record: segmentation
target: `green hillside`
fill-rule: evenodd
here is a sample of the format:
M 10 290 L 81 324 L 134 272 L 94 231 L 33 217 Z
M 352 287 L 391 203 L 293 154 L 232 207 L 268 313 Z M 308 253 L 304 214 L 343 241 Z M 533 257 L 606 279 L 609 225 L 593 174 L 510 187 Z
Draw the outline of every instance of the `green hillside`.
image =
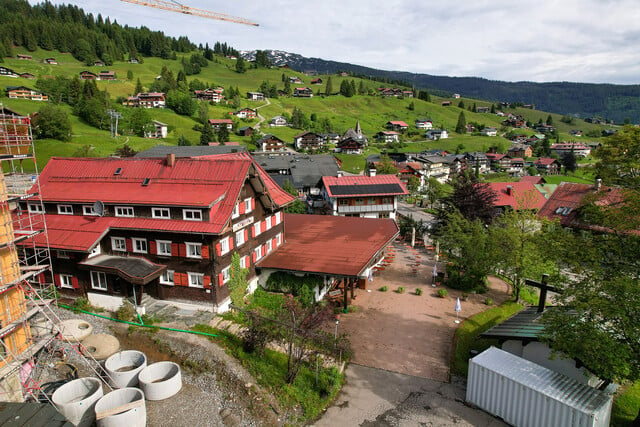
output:
M 186 77 L 188 82 L 197 79 L 210 87 L 238 88 L 241 96 L 240 106 L 254 108 L 263 106 L 259 111 L 267 121 L 262 128 L 263 133 L 271 133 L 290 143 L 302 129 L 284 128 L 269 128 L 267 124 L 271 117 L 282 114 L 291 114 L 297 107 L 308 119 L 313 113 L 318 121 L 328 119 L 334 132 L 342 134 L 359 121 L 365 134 L 372 140 L 374 134 L 384 129 L 384 124 L 390 120 L 402 120 L 409 124 L 410 132 L 403 136 L 403 144 L 393 147 L 372 143 L 368 152 L 361 156 L 348 156 L 344 168 L 354 172 L 363 169 L 365 155 L 390 149 L 405 152 L 417 152 L 429 149 L 442 149 L 450 151 L 486 151 L 491 145 L 506 151 L 511 142 L 503 137 L 487 137 L 453 133 L 460 112 L 464 111 L 466 122 L 495 127 L 504 133 L 511 129 L 501 127 L 502 117 L 488 113 L 479 114 L 468 110 L 473 105 L 490 107 L 490 103 L 475 99 L 447 99 L 452 105 L 444 108 L 441 104 L 444 99 L 433 95 L 430 102 L 414 98 L 397 98 L 372 95 L 357 95 L 350 97 L 339 95 L 326 96 L 317 94 L 325 91 L 328 78 L 332 81 L 333 92 L 337 93 L 343 80 L 354 81 L 356 87 L 362 86 L 368 93 L 375 94 L 382 83 L 364 79 L 334 75 L 308 76 L 289 69 L 273 68 L 250 68 L 244 73 L 235 72 L 235 60 L 216 55 L 199 74 Z M 21 60 L 6 57 L 2 65 L 19 73 L 28 72 L 36 76 L 37 80 L 0 76 L 0 86 L 24 86 L 35 88 L 38 80 L 63 76 L 71 79 L 85 69 L 96 73 L 107 70 L 116 72 L 117 81 L 97 81 L 98 89 L 107 91 L 116 108 L 124 111 L 129 107 L 115 106 L 115 99 L 133 95 L 138 78 L 147 90 L 160 74 L 164 66 L 178 75 L 182 69 L 181 59 L 190 57 L 191 53 L 178 54 L 175 60 L 156 58 L 145 58 L 142 64 L 116 62 L 110 67 L 88 67 L 68 54 L 37 49 L 31 53 L 16 47 L 14 53 L 29 53 L 33 60 Z M 48 140 L 38 141 L 38 161 L 41 168 L 51 156 L 71 156 L 78 153 L 81 146 L 88 145 L 92 147 L 88 153 L 98 156 L 113 154 L 116 149 L 126 142 L 135 150 L 141 150 L 157 144 L 176 144 L 182 134 L 193 144 L 199 144 L 200 134 L 194 127 L 199 125 L 196 114 L 192 117 L 181 116 L 168 109 L 148 109 L 151 118 L 168 124 L 170 132 L 166 139 L 159 141 L 124 135 L 111 139 L 108 130 L 100 130 L 88 125 L 72 114 L 72 109 L 65 104 L 61 104 L 71 116 L 73 133 L 71 142 Z M 270 106 L 265 102 L 252 102 L 243 98 L 247 91 L 257 91 L 264 80 L 280 89 L 284 89 L 283 74 L 286 78 L 296 76 L 303 80 L 302 84 L 291 84 L 292 88 L 298 86 L 310 86 L 317 95 L 312 98 L 279 97 L 270 99 Z M 549 114 L 558 131 L 560 140 L 579 140 L 569 136 L 570 129 L 581 129 L 584 133 L 601 130 L 604 126 L 591 124 L 577 119 L 571 124 L 563 123 L 561 115 L 522 108 L 517 108 L 504 111 L 521 115 L 530 122 L 546 121 Z M 436 141 L 425 140 L 423 131 L 418 131 L 413 125 L 415 118 L 430 118 L 436 127 L 443 127 L 449 131 L 450 139 Z M 43 106 L 41 102 L 8 99 L 3 91 L 2 104 L 23 114 L 33 113 Z M 234 109 L 229 105 L 208 105 L 209 118 L 227 118 Z M 231 135 L 231 140 L 248 145 L 251 138 Z M 54 56 L 60 65 L 45 65 L 42 60 Z M 317 77 L 323 79 L 323 85 L 310 85 L 310 80 Z M 258 121 L 239 121 L 238 126 L 253 125 Z M 461 100 L 467 109 L 462 109 L 457 106 Z M 585 140 L 594 141 L 600 138 L 581 137 Z M 528 128 L 521 133 L 534 134 Z

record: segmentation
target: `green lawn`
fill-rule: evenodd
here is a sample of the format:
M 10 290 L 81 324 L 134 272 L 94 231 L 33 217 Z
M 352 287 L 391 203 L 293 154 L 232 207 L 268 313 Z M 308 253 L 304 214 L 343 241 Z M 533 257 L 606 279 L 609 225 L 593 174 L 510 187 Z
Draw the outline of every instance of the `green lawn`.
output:
M 635 383 L 631 384 L 626 387 L 623 392 L 615 397 L 611 417 L 611 426 L 616 427 L 631 427 L 638 413 L 640 406 L 640 380 Z
M 469 353 L 472 350 L 483 351 L 491 346 L 499 346 L 498 340 L 480 339 L 477 338 L 481 333 L 500 323 L 523 309 L 523 306 L 512 301 L 507 301 L 501 305 L 487 310 L 465 320 L 460 326 L 456 332 L 454 339 L 454 352 L 452 361 L 451 372 L 457 375 L 467 377 Z
M 593 179 L 584 178 L 579 176 L 555 175 L 549 175 L 544 177 L 548 184 L 554 184 L 556 185 L 562 182 L 567 182 L 582 183 L 593 184 Z

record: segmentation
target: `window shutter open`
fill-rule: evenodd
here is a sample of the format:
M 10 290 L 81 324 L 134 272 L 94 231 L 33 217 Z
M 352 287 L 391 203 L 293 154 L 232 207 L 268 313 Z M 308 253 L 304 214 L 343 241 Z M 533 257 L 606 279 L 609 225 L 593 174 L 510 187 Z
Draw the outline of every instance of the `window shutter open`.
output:
M 216 252 L 217 256 L 221 256 L 221 243 L 217 243 L 216 246 Z
M 72 280 L 72 287 L 75 289 L 79 289 L 79 282 L 77 277 L 73 276 L 71 282 Z
M 266 221 L 264 221 L 260 222 L 260 224 L 261 232 L 265 232 L 266 230 Z
M 211 286 L 211 276 L 205 275 L 203 277 L 203 286 L 205 289 L 209 289 Z
M 188 286 L 188 275 L 185 273 L 174 273 L 174 284 L 180 286 Z
M 209 259 L 209 246 L 207 245 L 202 245 L 201 248 L 201 257 L 204 259 Z
M 244 232 L 244 241 L 247 242 L 248 240 L 248 229 L 245 229 Z
M 249 268 L 250 266 L 250 260 L 248 255 L 244 257 L 245 261 L 244 260 L 245 268 Z
M 60 275 L 58 274 L 54 274 L 54 282 L 56 287 L 60 288 L 61 286 L 61 282 Z
M 179 249 L 179 245 L 176 243 L 172 243 L 171 246 L 171 255 L 174 256 L 178 256 Z
M 221 273 L 219 274 L 218 275 L 218 286 L 221 287 L 222 287 L 223 283 L 223 274 Z
M 157 246 L 156 241 L 153 241 L 153 240 L 149 242 L 149 250 L 151 254 L 157 254 Z
M 133 247 L 132 240 L 128 238 L 126 239 L 125 240 L 125 244 L 126 250 L 127 252 L 131 252 L 133 251 Z
M 254 264 L 255 264 L 257 257 L 257 255 L 255 251 L 254 251 L 252 255 L 252 259 Z
M 234 246 L 233 239 L 232 237 L 228 237 L 228 246 L 230 251 L 232 250 Z
M 272 249 L 278 248 L 277 247 L 277 240 L 278 239 L 274 238 L 272 240 Z
M 186 257 L 187 253 L 186 252 L 186 244 L 182 243 L 180 244 L 179 245 L 179 256 L 182 257 Z
M 251 198 L 251 207 L 252 211 L 255 210 L 255 199 L 253 198 Z
M 242 200 L 240 203 L 239 201 L 239 214 L 241 215 L 245 213 L 245 204 Z

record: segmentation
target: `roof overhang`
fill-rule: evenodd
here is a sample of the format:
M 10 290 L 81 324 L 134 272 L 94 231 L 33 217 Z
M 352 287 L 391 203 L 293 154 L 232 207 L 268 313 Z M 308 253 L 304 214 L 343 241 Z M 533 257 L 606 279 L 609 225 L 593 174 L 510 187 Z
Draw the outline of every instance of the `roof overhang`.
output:
M 155 264 L 143 258 L 135 257 L 127 257 L 107 255 L 98 255 L 78 263 L 78 268 L 86 270 L 94 270 L 116 275 L 133 284 L 140 285 L 145 285 L 157 278 L 166 270 L 167 266 L 163 265 Z

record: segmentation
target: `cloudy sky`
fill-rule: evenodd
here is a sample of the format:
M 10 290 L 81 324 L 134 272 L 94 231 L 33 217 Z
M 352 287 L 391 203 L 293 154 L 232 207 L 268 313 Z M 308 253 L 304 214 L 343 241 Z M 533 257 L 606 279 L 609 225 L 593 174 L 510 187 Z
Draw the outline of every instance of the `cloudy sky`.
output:
M 226 42 L 239 50 L 272 49 L 388 70 L 398 70 L 447 76 L 474 76 L 507 81 L 564 81 L 629 84 L 640 84 L 640 0 L 441 0 L 437 1 L 379 0 L 322 0 L 309 2 L 302 0 L 233 0 L 229 1 L 181 0 L 182 4 L 245 18 L 260 23 L 259 28 L 178 14 L 114 0 L 57 0 L 53 3 L 74 3 L 89 12 L 102 14 L 130 26 L 146 26 L 173 36 L 185 35 L 197 43 Z

